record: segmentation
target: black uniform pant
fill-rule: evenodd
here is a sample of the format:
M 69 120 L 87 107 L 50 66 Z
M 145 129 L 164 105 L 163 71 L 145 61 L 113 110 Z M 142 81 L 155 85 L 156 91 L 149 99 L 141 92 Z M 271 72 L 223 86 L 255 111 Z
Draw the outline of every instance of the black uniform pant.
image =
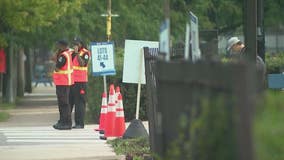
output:
M 87 91 L 86 93 L 87 83 L 85 82 L 75 82 L 74 85 L 71 86 L 71 90 L 69 100 L 70 98 L 71 111 L 71 113 L 75 104 L 75 124 L 78 125 L 84 126 L 84 121 L 86 106 L 86 97 Z
M 59 123 L 63 125 L 72 125 L 71 117 L 71 113 L 69 101 L 70 87 L 71 86 L 56 86 L 56 93 L 58 102 L 59 112 L 60 116 Z

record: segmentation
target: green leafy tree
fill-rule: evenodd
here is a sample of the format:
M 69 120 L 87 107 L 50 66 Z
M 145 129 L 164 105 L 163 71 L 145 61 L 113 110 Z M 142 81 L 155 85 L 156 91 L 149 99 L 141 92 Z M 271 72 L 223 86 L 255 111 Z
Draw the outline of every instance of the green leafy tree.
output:
M 18 45 L 30 38 L 24 33 L 31 33 L 31 35 L 36 34 L 40 31 L 40 27 L 49 27 L 53 25 L 61 17 L 70 11 L 80 7 L 80 5 L 85 1 L 77 1 L 73 0 L 69 1 L 65 0 L 48 0 L 50 1 L 44 0 L 0 0 L 0 18 L 1 22 L 0 29 L 0 46 L 7 46 L 9 40 L 18 40 Z
M 267 27 L 276 29 L 275 28 L 283 27 L 284 21 L 283 17 L 284 15 L 283 11 L 284 7 L 284 1 L 278 0 L 264 0 L 264 12 L 265 20 L 264 20 L 266 28 Z

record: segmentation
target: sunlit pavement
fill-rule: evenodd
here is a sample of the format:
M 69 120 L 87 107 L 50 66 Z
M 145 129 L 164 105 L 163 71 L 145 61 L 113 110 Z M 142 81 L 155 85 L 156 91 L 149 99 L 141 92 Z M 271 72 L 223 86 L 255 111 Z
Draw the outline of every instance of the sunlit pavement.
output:
M 93 130 L 99 126 L 95 125 L 86 125 L 84 129 L 75 129 L 62 131 L 53 129 L 52 126 L 58 119 L 58 111 L 55 93 L 55 88 L 47 86 L 47 87 L 39 85 L 32 94 L 26 94 L 24 98 L 20 100 L 19 104 L 16 108 L 9 111 L 11 118 L 6 122 L 0 123 L 0 151 L 1 159 L 6 160 L 61 160 L 65 159 L 74 160 L 109 160 L 124 159 L 123 156 L 116 156 L 111 147 L 103 140 L 99 139 L 99 133 Z

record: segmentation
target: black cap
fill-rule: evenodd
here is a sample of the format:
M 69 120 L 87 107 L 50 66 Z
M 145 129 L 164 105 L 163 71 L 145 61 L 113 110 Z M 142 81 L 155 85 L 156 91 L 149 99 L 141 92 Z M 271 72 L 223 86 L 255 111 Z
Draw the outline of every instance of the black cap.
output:
M 65 46 L 68 46 L 68 42 L 66 40 L 62 39 L 63 40 L 59 40 L 55 43 L 57 44 Z
M 76 45 L 80 44 L 83 45 L 83 43 L 81 39 L 77 37 L 75 37 L 73 41 L 73 44 Z

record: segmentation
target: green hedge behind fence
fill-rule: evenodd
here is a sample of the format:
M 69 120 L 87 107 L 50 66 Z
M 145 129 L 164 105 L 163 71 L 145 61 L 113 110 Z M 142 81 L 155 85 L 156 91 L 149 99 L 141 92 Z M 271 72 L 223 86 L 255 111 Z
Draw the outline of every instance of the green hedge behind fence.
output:
M 276 73 L 280 73 L 284 71 L 284 53 L 271 54 L 267 53 L 266 55 L 266 59 L 267 73 L 269 74 Z
M 122 83 L 123 68 L 124 50 L 121 48 L 117 48 L 116 47 L 115 54 L 116 76 L 107 76 L 107 86 L 109 91 L 109 86 L 112 82 L 116 86 L 120 86 L 123 99 L 124 110 L 126 121 L 129 121 L 135 118 L 136 106 L 137 84 L 130 84 Z M 88 122 L 97 123 L 99 122 L 99 118 L 101 106 L 103 89 L 103 78 L 102 76 L 98 77 L 93 77 L 91 73 L 91 68 L 89 73 L 88 94 L 88 101 L 87 108 L 88 106 L 87 120 Z M 139 118 L 143 120 L 147 120 L 146 113 L 146 101 L 145 103 L 146 97 L 146 90 L 145 92 L 146 87 L 142 84 L 141 91 L 140 116 Z

